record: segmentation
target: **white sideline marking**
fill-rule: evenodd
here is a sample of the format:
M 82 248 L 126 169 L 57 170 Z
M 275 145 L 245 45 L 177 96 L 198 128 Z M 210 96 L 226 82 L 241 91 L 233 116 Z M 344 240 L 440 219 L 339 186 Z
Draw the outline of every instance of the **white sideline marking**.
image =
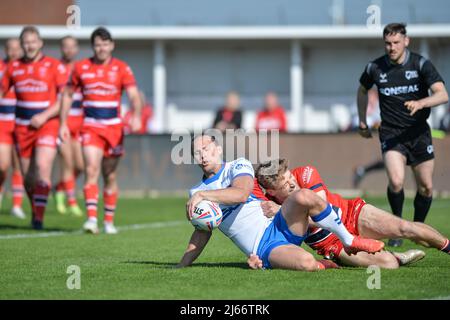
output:
M 14 239 L 43 238 L 62 236 L 71 235 L 80 235 L 86 233 L 82 230 L 78 230 L 76 231 L 66 232 L 62 231 L 46 232 L 42 233 L 22 234 L 0 235 L 0 240 Z M 187 222 L 184 220 L 176 220 L 178 221 L 158 222 L 143 224 L 137 224 L 120 226 L 116 228 L 120 231 L 124 231 L 145 229 L 160 228 L 166 227 L 177 226 Z
M 422 300 L 450 300 L 450 296 L 440 296 L 436 297 L 424 299 Z

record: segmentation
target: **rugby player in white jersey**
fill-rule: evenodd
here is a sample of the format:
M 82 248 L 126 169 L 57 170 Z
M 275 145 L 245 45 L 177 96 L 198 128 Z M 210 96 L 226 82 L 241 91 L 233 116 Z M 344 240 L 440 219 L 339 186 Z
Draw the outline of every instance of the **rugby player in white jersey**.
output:
M 192 151 L 194 158 L 204 173 L 201 183 L 190 190 L 190 198 L 186 205 L 187 219 L 191 219 L 193 208 L 203 200 L 213 201 L 219 204 L 223 213 L 223 219 L 218 228 L 248 257 L 252 254 L 256 254 L 262 258 L 264 268 L 276 268 L 309 271 L 313 271 L 330 267 L 338 267 L 333 263 L 315 260 L 314 256 L 299 246 L 306 236 L 308 228 L 308 216 L 321 227 L 335 233 L 344 244 L 346 252 L 350 254 L 362 251 L 374 253 L 383 249 L 384 243 L 377 240 L 367 239 L 351 235 L 342 223 L 330 204 L 319 197 L 312 191 L 303 189 L 292 194 L 283 204 L 280 211 L 272 218 L 265 217 L 260 205 L 260 201 L 251 194 L 253 189 L 254 170 L 250 162 L 243 158 L 228 162 L 221 162 L 222 149 L 213 135 L 203 134 L 193 138 Z M 183 267 L 191 265 L 200 254 L 211 237 L 212 232 L 194 230 L 186 250 L 178 266 Z

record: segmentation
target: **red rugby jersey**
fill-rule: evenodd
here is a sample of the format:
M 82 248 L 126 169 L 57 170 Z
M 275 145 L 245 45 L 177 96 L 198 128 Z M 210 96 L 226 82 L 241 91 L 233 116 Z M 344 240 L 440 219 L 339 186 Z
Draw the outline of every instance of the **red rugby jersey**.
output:
M 9 62 L 5 73 L 1 82 L 3 92 L 6 92 L 13 87 L 17 98 L 16 109 L 16 124 L 21 125 L 29 125 L 31 118 L 35 115 L 44 111 L 55 103 L 57 94 L 66 85 L 66 70 L 63 64 L 56 59 L 46 56 L 42 56 L 38 61 L 34 62 L 21 59 Z
M 280 132 L 285 132 L 287 128 L 287 124 L 285 112 L 283 107 L 279 106 L 271 111 L 265 110 L 258 112 L 256 120 L 256 130 L 267 129 L 267 130 L 276 129 L 280 130 Z
M 84 123 L 88 125 L 99 126 L 119 124 L 122 123 L 120 109 L 122 92 L 125 88 L 137 85 L 131 68 L 124 62 L 113 57 L 107 64 L 99 64 L 95 63 L 93 58 L 88 58 L 75 63 L 69 84 L 75 89 L 75 93 L 80 87 L 82 95 L 82 105 L 84 112 Z
M 17 99 L 16 98 L 15 92 L 12 86 L 3 96 L 0 100 L 0 121 L 14 121 L 15 117 L 15 108 Z M 0 82 L 6 72 L 7 66 L 7 62 L 3 60 L 0 60 Z
M 82 104 L 82 96 L 81 91 L 79 88 L 77 91 L 73 93 L 72 98 L 72 103 L 71 107 L 69 111 L 69 116 L 80 117 L 78 116 L 83 116 L 83 112 L 81 102 Z M 62 60 L 61 59 L 61 63 L 63 63 L 66 68 L 67 83 L 68 82 L 69 82 L 74 66 L 74 62 L 72 62 L 68 63 Z

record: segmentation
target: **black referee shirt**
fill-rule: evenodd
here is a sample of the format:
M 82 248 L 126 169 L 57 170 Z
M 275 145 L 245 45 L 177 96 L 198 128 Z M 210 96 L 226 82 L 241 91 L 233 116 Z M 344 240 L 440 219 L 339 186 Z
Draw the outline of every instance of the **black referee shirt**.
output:
M 366 67 L 360 78 L 361 85 L 368 90 L 375 84 L 378 89 L 382 126 L 387 126 L 397 128 L 407 128 L 424 125 L 430 113 L 430 108 L 425 108 L 410 116 L 408 109 L 404 106 L 404 102 L 412 100 L 419 100 L 428 96 L 428 91 L 431 85 L 439 81 L 444 82 L 442 78 L 430 61 L 420 55 L 407 50 L 405 61 L 401 64 L 392 64 L 386 54 L 369 63 Z

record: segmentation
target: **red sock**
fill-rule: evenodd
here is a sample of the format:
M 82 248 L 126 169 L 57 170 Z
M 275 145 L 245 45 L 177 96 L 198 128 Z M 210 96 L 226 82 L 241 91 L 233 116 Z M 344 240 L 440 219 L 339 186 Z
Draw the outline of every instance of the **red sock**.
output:
M 99 194 L 98 187 L 96 184 L 88 184 L 90 185 L 85 185 L 84 190 L 84 194 L 86 207 L 88 218 L 97 218 L 98 192 Z
M 46 208 L 48 195 L 50 191 L 50 186 L 44 181 L 39 181 L 36 186 L 34 190 L 33 196 L 34 218 L 34 219 L 39 221 L 43 221 L 45 210 Z
M 104 198 L 104 208 L 105 212 L 104 221 L 107 222 L 113 222 L 116 207 L 117 201 L 117 192 L 113 192 L 106 190 L 105 189 L 103 194 Z
M 61 181 L 56 185 L 56 192 L 63 192 L 64 190 L 64 183 L 65 182 Z
M 12 181 L 13 201 L 13 207 L 22 207 L 24 189 L 23 180 L 22 174 L 19 172 L 13 172 L 12 179 L 11 183 Z
M 75 185 L 75 181 L 74 179 L 70 179 L 70 180 L 64 182 L 64 189 L 66 193 L 67 199 L 69 206 L 73 206 L 77 204 L 76 200 Z

